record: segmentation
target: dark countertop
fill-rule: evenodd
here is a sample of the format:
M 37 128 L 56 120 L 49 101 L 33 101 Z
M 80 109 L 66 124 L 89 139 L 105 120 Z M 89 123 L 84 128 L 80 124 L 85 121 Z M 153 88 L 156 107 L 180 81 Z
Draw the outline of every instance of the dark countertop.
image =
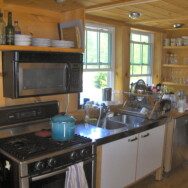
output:
M 164 119 L 150 121 L 148 124 L 141 125 L 130 129 L 126 128 L 124 128 L 113 130 L 109 130 L 98 127 L 92 125 L 86 124 L 80 124 L 76 125 L 76 134 L 80 134 L 79 135 L 91 138 L 97 145 L 100 145 L 108 143 L 116 140 L 130 136 L 147 130 L 154 128 L 163 124 L 165 124 L 166 120 L 166 118 L 162 118 Z

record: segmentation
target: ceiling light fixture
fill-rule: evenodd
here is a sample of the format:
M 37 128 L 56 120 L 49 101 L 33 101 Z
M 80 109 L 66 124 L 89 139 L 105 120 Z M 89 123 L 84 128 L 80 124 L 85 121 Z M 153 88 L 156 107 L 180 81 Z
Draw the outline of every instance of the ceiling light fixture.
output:
M 62 3 L 66 1 L 67 0 L 56 0 L 57 3 Z
M 142 13 L 138 12 L 130 12 L 129 15 L 130 18 L 135 19 L 136 19 L 142 15 Z
M 175 28 L 180 28 L 185 24 L 178 23 L 176 24 L 171 25 Z

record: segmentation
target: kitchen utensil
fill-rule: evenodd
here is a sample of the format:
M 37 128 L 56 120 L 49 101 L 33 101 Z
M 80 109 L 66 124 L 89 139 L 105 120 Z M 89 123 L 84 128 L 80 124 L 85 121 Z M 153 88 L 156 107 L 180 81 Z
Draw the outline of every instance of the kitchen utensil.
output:
M 52 130 L 52 138 L 55 140 L 61 141 L 65 141 L 69 140 L 73 138 L 75 133 L 75 123 L 76 119 L 72 116 L 59 114 L 51 118 Z

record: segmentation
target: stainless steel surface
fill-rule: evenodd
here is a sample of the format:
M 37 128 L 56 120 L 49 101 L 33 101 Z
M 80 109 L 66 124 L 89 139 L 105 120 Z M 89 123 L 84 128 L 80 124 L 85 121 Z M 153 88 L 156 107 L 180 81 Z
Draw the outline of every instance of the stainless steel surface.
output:
M 172 150 L 172 160 L 171 158 L 172 164 L 172 170 L 178 167 L 184 163 L 186 161 L 188 161 L 188 116 L 184 116 L 175 120 L 175 123 L 173 133 Z
M 128 115 L 117 115 L 119 116 L 115 116 L 108 119 L 107 123 L 116 125 L 117 124 L 122 124 L 127 128 L 130 130 L 131 129 L 146 125 L 147 124 L 151 123 L 154 121 L 150 120 L 136 116 Z M 108 126 L 107 124 L 106 126 Z
M 63 78 L 62 82 L 60 86 L 55 88 L 41 88 L 29 89 L 25 88 L 24 83 L 25 79 L 24 75 L 24 71 L 28 69 L 33 70 L 37 69 L 41 70 L 50 69 L 62 69 L 62 72 L 64 72 L 67 64 L 63 63 L 30 63 L 26 62 L 28 63 L 23 63 L 19 64 L 19 95 L 22 96 L 34 95 L 45 94 L 52 93 L 65 92 L 66 90 L 66 84 L 65 86 L 66 78 L 66 74 L 63 74 Z
M 28 176 L 28 167 L 27 163 L 20 163 L 19 167 L 19 171 L 20 177 L 23 177 Z
M 21 178 L 19 179 L 20 183 L 20 188 L 29 188 L 29 178 L 27 177 L 23 178 Z
M 32 122 L 23 123 L 19 123 L 10 125 L 8 125 L 5 127 L 0 127 L 1 135 L 0 133 L 0 138 L 3 138 L 13 136 L 19 135 L 27 133 L 34 132 L 38 131 L 42 129 L 50 129 L 51 127 L 51 125 L 49 119 L 50 118 L 43 120 L 38 120 L 34 122 L 30 121 Z
M 32 180 L 33 182 L 36 181 L 51 177 L 65 172 L 68 171 L 68 168 L 63 168 L 65 169 L 58 170 L 47 174 L 36 176 L 37 177 L 32 177 Z M 90 159 L 86 161 L 84 161 L 84 164 L 86 164 L 90 162 L 92 162 L 93 158 L 91 159 Z
M 106 124 L 104 128 L 108 129 L 112 130 L 110 129 L 115 129 L 126 128 L 126 125 L 123 123 L 116 121 L 112 121 L 109 119 L 107 119 L 106 122 Z
M 0 113 L 1 117 L 0 122 L 0 132 L 1 146 L 0 150 L 2 163 L 5 164 L 6 160 L 10 164 L 10 168 L 9 173 L 11 174 L 9 180 L 15 184 L 13 186 L 11 183 L 11 188 L 19 184 L 19 188 L 29 188 L 31 181 L 38 181 L 47 178 L 52 177 L 65 172 L 70 165 L 82 161 L 86 164 L 87 172 L 90 167 L 92 175 L 95 176 L 95 157 L 96 149 L 93 143 L 85 138 L 82 144 L 80 137 L 71 145 L 57 149 L 52 150 L 52 152 L 48 151 L 43 152 L 39 150 L 29 150 L 28 152 L 33 151 L 33 156 L 26 158 L 21 158 L 23 154 L 16 152 L 20 149 L 15 150 L 11 148 L 10 153 L 6 145 L 7 141 L 12 139 L 14 140 L 18 139 L 22 148 L 21 138 L 23 138 L 23 142 L 27 140 L 29 134 L 33 139 L 32 135 L 35 135 L 35 132 L 39 132 L 43 129 L 51 129 L 50 117 L 54 116 L 55 110 L 58 105 L 57 101 L 53 101 L 49 102 L 35 104 L 12 106 L 0 109 Z M 41 162 L 41 163 L 45 164 L 45 168 L 39 169 L 40 173 L 37 172 L 36 165 Z M 76 158 L 71 160 L 70 157 L 72 151 L 77 153 L 80 158 Z M 49 165 L 48 162 L 53 159 L 57 159 L 56 167 Z M 80 157 L 79 153 L 83 152 L 84 149 L 89 152 L 81 157 Z M 94 182 L 93 177 L 91 179 L 92 183 L 92 187 L 94 187 Z M 35 146 L 36 141 L 33 142 L 34 147 L 38 147 L 38 145 Z M 66 165 L 60 170 L 62 164 Z M 7 179 L 6 178 L 2 180 L 6 183 Z M 64 157 L 67 159 L 62 161 L 62 157 Z M 35 151 L 39 151 L 38 155 Z M 4 164 L 3 168 L 7 168 Z M 2 182 L 0 180 L 0 188 Z M 3 142 L 5 147 L 3 149 Z M 48 171 L 50 167 L 52 170 Z M 7 117 L 6 114 L 10 114 Z M 66 162 L 68 164 L 63 164 Z M 6 176 L 2 176 L 3 178 Z

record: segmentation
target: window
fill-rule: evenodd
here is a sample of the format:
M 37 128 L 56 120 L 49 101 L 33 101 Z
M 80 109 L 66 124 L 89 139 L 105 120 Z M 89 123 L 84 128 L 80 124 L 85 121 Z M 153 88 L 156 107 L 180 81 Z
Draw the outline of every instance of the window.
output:
M 146 84 L 152 84 L 152 56 L 153 40 L 153 36 L 151 33 L 136 31 L 132 30 L 131 32 L 130 41 L 131 39 L 130 48 L 130 83 L 134 83 L 140 79 L 142 79 L 144 80 Z
M 86 24 L 85 41 L 84 65 L 83 68 L 84 68 L 83 77 L 83 91 L 80 95 L 80 104 L 84 104 L 84 98 L 89 98 L 90 101 L 101 102 L 102 100 L 102 88 L 105 87 L 109 87 L 113 88 L 113 83 L 114 83 L 113 79 L 114 69 L 114 59 L 113 61 L 114 53 L 113 55 L 114 49 L 113 50 L 114 42 L 114 28 L 96 24 Z

